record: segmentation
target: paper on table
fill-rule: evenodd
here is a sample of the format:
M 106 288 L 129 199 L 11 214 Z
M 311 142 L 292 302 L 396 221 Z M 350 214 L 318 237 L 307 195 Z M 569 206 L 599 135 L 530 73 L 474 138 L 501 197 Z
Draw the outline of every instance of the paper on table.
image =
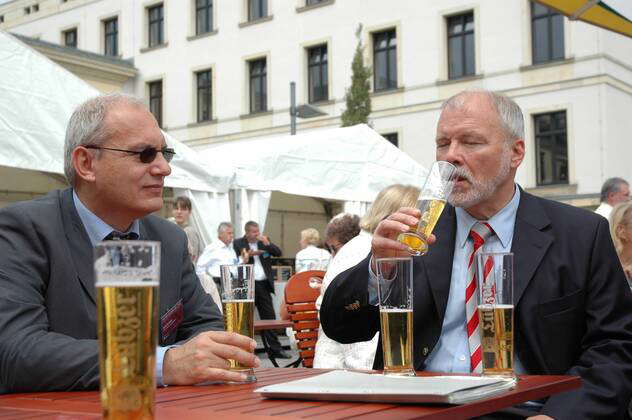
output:
M 319 375 L 294 381 L 262 387 L 254 390 L 269 398 L 280 398 L 349 401 L 394 402 L 423 402 L 461 404 L 486 397 L 512 388 L 516 384 L 514 379 L 467 376 L 400 377 L 340 370 L 336 370 Z

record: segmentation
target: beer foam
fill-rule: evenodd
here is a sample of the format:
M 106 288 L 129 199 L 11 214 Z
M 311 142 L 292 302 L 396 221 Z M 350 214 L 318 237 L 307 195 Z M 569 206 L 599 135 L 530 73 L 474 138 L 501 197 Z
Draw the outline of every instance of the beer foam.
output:
M 393 308 L 380 308 L 380 312 L 391 313 L 401 313 L 412 312 L 412 309 Z

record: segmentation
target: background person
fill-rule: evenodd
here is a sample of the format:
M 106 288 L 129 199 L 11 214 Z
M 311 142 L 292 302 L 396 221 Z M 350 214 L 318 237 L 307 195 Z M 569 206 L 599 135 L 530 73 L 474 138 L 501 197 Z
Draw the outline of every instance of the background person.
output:
M 173 212 L 173 216 L 175 223 L 184 230 L 187 236 L 188 242 L 188 248 L 192 263 L 195 264 L 202 251 L 203 244 L 198 232 L 189 222 L 192 210 L 192 205 L 190 200 L 188 197 L 180 196 L 176 198 Z
M 282 253 L 281 249 L 270 241 L 268 237 L 260 232 L 258 223 L 249 220 L 244 227 L 245 233 L 244 237 L 235 240 L 233 244 L 236 254 L 240 256 L 245 263 L 254 265 L 255 289 L 255 305 L 262 320 L 275 319 L 276 315 L 273 307 L 271 294 L 274 293 L 274 279 L 272 271 L 272 257 L 280 257 Z M 282 350 L 281 345 L 275 332 L 271 330 L 266 330 L 261 333 L 266 339 L 269 345 L 272 357 L 277 358 L 290 358 L 291 356 Z
M 442 104 L 436 135 L 436 159 L 448 161 L 457 167 L 458 178 L 449 200 L 434 230 L 434 240 L 425 256 L 413 258 L 414 288 L 414 369 L 442 372 L 476 372 L 481 366 L 477 311 L 472 311 L 468 300 L 474 279 L 468 265 L 475 251 L 472 230 L 486 229 L 485 250 L 493 252 L 513 252 L 515 256 L 514 311 L 515 336 L 514 369 L 519 374 L 579 375 L 584 383 L 581 388 L 553 395 L 540 407 L 532 407 L 530 415 L 540 419 L 623 418 L 632 394 L 632 312 L 628 309 L 631 296 L 610 237 L 607 220 L 588 211 L 531 195 L 515 184 L 515 174 L 525 155 L 524 118 L 518 105 L 508 97 L 491 91 L 476 90 L 461 92 Z M 419 221 L 418 209 L 403 208 L 381 222 L 374 233 L 371 253 L 359 264 L 341 273 L 327 288 L 321 309 L 321 321 L 326 335 L 345 343 L 370 340 L 380 327 L 374 269 L 369 261 L 376 258 L 409 255 L 408 247 L 395 239 Z M 379 349 L 375 358 L 375 369 L 384 366 Z
M 630 199 L 630 191 L 628 182 L 621 178 L 617 177 L 613 177 L 606 180 L 603 185 L 601 190 L 600 199 L 601 202 L 599 206 L 595 211 L 597 213 L 608 219 L 613 208 L 613 207 L 619 203 L 627 201 Z
M 333 217 L 325 229 L 325 244 L 330 253 L 333 258 L 342 247 L 345 244 L 360 233 L 360 218 L 358 215 L 347 213 L 342 213 Z
M 610 232 L 618 255 L 629 285 L 632 289 L 632 202 L 628 201 L 616 205 L 610 215 Z
M 328 264 L 331 257 L 330 253 L 323 249 L 317 247 L 320 242 L 320 236 L 318 231 L 312 227 L 299 232 L 301 237 L 300 242 L 301 250 L 296 253 L 295 262 L 296 273 L 312 269 L 325 269 Z M 314 268 L 322 266 L 322 268 Z
M 71 188 L 54 191 L 42 198 L 14 204 L 0 210 L 0 393 L 17 392 L 84 390 L 99 388 L 96 294 L 94 280 L 93 248 L 95 244 L 116 234 L 128 238 L 161 242 L 161 259 L 159 299 L 159 347 L 156 352 L 157 384 L 193 384 L 210 380 L 243 380 L 243 376 L 226 369 L 229 357 L 251 366 L 259 365 L 253 353 L 256 343 L 249 338 L 223 331 L 223 320 L 218 308 L 201 288 L 190 261 L 184 232 L 172 223 L 150 214 L 161 209 L 164 178 L 172 172 L 168 162 L 175 154 L 166 144 L 164 137 L 153 116 L 140 101 L 127 95 L 113 94 L 95 97 L 81 104 L 71 116 L 66 131 L 64 169 Z M 168 313 L 182 314 L 173 318 Z
M 372 235 L 379 222 L 403 206 L 414 207 L 419 196 L 419 188 L 398 184 L 387 187 L 378 193 L 377 197 L 359 223 L 360 232 L 341 247 L 332 260 L 322 282 L 321 293 L 316 302 L 316 306 L 319 310 L 322 298 L 330 283 L 337 275 L 361 262 L 371 250 L 371 243 Z M 333 340 L 327 336 L 321 327 L 315 349 L 314 368 L 348 369 L 372 369 L 379 336 L 378 331 L 371 340 L 347 344 L 343 344 Z

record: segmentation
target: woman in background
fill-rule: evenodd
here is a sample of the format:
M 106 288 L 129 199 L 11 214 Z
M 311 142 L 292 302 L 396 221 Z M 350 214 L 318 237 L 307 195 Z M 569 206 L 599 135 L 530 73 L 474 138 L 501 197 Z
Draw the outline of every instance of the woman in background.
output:
M 198 258 L 202 252 L 204 246 L 198 233 L 194 227 L 189 224 L 189 220 L 192 212 L 192 205 L 190 199 L 183 196 L 176 197 L 173 213 L 174 220 L 185 232 L 187 236 L 189 253 L 193 265 L 195 265 Z
M 359 234 L 341 247 L 331 261 L 322 283 L 321 293 L 315 304 L 319 310 L 322 299 L 327 287 L 338 274 L 354 266 L 366 258 L 371 249 L 372 235 L 380 221 L 402 207 L 415 207 L 420 191 L 417 187 L 396 184 L 385 188 L 378 194 L 370 209 L 361 220 L 360 225 L 361 230 Z M 331 339 L 320 328 L 319 337 L 316 346 L 314 364 L 314 368 L 344 368 L 368 370 L 372 368 L 379 336 L 379 332 L 369 341 L 346 344 L 342 344 Z
M 632 289 L 632 202 L 628 201 L 616 205 L 610 215 L 610 232 L 618 255 L 629 285 Z
M 300 234 L 301 238 L 300 243 L 301 250 L 297 252 L 295 259 L 295 265 L 296 273 L 314 269 L 325 270 L 331 257 L 330 253 L 323 249 L 317 247 L 320 241 L 319 231 L 313 228 L 304 229 Z

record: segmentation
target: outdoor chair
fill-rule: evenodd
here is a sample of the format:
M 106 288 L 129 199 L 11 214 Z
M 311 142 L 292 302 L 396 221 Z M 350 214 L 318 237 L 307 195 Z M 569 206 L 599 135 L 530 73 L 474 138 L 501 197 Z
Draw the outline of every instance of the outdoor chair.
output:
M 318 331 L 320 324 L 316 307 L 315 302 L 320 293 L 320 288 L 315 288 L 310 285 L 310 278 L 317 278 L 321 280 L 324 276 L 325 272 L 321 270 L 309 270 L 294 275 L 289 279 L 285 288 L 285 300 L 295 336 L 299 353 L 299 359 L 291 365 L 297 367 L 302 361 L 303 367 L 313 367 L 313 361 L 315 353 L 315 348 L 318 337 Z

